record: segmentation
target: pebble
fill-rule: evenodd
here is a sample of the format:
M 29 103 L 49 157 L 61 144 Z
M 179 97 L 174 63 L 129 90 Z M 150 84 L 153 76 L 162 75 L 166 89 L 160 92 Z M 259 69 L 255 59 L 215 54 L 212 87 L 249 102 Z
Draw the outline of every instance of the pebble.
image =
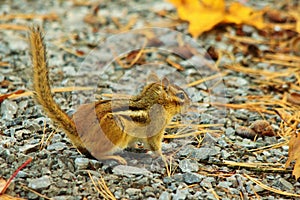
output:
M 141 194 L 141 189 L 132 188 L 128 188 L 127 190 L 126 188 L 126 192 L 130 197 L 135 196 Z
M 217 143 L 217 139 L 210 134 L 208 133 L 206 133 L 203 139 L 202 144 L 204 146 L 208 146 L 215 145 Z
M 151 172 L 144 168 L 135 167 L 131 166 L 123 165 L 117 165 L 117 166 L 112 169 L 114 170 L 112 170 L 114 174 L 119 175 L 131 176 L 132 175 L 142 175 L 147 176 L 151 174 Z
M 47 146 L 47 150 L 52 151 L 60 151 L 66 148 L 67 148 L 66 143 L 60 142 L 57 142 L 53 143 Z
M 198 171 L 199 168 L 198 163 L 195 162 L 195 161 L 188 159 L 183 159 L 185 160 L 180 160 L 179 163 L 179 168 L 180 168 L 182 172 L 194 172 Z
M 221 150 L 221 155 L 223 159 L 227 159 L 232 155 L 225 150 Z
M 249 149 L 257 147 L 257 143 L 252 141 L 248 139 L 243 139 L 243 141 L 237 141 L 236 140 L 235 145 L 247 148 L 251 148 Z
M 187 196 L 187 195 L 184 191 L 180 190 L 177 190 L 176 194 L 174 194 L 172 200 L 185 200 Z
M 226 127 L 225 134 L 227 136 L 234 135 L 235 131 L 235 129 L 231 127 L 227 128 Z
M 253 190 L 256 192 L 260 192 L 264 191 L 264 189 L 258 185 L 254 185 L 256 186 L 253 186 Z
M 232 182 L 224 181 L 220 182 L 218 184 L 219 187 L 226 188 L 226 189 L 230 188 L 230 187 L 232 184 Z
M 214 147 L 210 148 L 206 147 L 201 147 L 203 148 L 194 149 L 191 155 L 191 159 L 192 158 L 199 160 L 199 161 L 208 159 L 211 155 L 212 156 L 219 154 L 220 152 L 219 148 Z
M 68 76 L 76 76 L 77 74 L 76 70 L 75 72 L 75 67 L 69 66 L 67 66 L 63 68 L 63 70 L 64 74 L 68 74 Z
M 171 194 L 166 191 L 164 191 L 160 194 L 159 199 L 160 200 L 171 200 Z
M 1 112 L 2 118 L 8 120 L 12 120 L 18 109 L 18 105 L 17 104 L 15 101 L 12 101 L 7 99 L 3 101 L 1 105 Z
M 38 190 L 42 190 L 46 189 L 50 186 L 52 181 L 51 182 L 51 177 L 46 175 L 44 176 L 43 176 L 39 178 L 33 179 L 29 179 L 28 183 L 28 187 L 32 188 L 30 189 Z
M 285 188 L 289 190 L 293 190 L 294 188 L 293 184 L 292 184 L 283 178 L 279 178 L 279 180 L 278 180 L 281 185 Z
M 89 165 L 90 161 L 88 158 L 76 158 L 75 161 L 75 167 L 78 169 L 87 169 Z
M 185 183 L 190 184 L 199 183 L 204 177 L 205 176 L 195 173 L 184 173 L 183 175 L 184 181 Z
M 38 143 L 36 144 L 26 144 L 19 149 L 20 151 L 21 152 L 25 154 L 26 154 L 37 151 L 39 148 L 40 144 Z
M 192 153 L 196 148 L 192 145 L 186 145 L 185 148 L 181 148 L 178 152 L 177 155 L 181 157 L 183 157 L 190 156 Z
M 211 181 L 213 180 L 209 179 L 210 177 L 206 178 L 205 178 L 201 181 L 200 186 L 207 188 L 212 188 L 213 186 L 212 187 L 212 182 L 215 182 L 213 181 L 215 180 Z

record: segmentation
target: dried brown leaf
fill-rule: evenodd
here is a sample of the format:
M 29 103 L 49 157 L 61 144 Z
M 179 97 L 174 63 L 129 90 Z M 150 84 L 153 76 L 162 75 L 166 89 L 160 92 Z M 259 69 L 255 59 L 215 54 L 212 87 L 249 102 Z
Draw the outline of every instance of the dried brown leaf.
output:
M 263 136 L 275 136 L 275 133 L 272 127 L 269 123 L 268 121 L 264 120 L 257 120 L 251 124 L 249 128 L 250 128 L 254 131 L 255 131 L 256 134 Z
M 287 95 L 287 100 L 288 102 L 293 104 L 300 105 L 300 94 L 295 92 L 291 93 Z

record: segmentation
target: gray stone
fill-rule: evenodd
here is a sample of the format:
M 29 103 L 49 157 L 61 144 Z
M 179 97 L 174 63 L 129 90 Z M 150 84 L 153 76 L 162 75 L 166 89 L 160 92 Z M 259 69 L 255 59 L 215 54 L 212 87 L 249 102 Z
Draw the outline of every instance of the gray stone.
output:
M 243 139 L 243 141 L 239 142 L 241 141 L 236 141 L 235 144 L 242 147 L 249 148 L 255 148 L 257 145 L 257 143 L 252 141 L 248 139 Z
M 293 184 L 292 184 L 283 178 L 279 178 L 279 183 L 285 188 L 289 190 L 293 190 L 294 188 Z
M 227 142 L 225 141 L 223 135 L 222 137 L 218 139 L 218 142 L 219 146 L 220 146 L 225 148 L 229 146 Z
M 153 192 L 155 190 L 153 188 L 149 186 L 145 186 L 144 188 L 143 186 L 142 192 L 145 193 L 149 192 Z
M 171 194 L 166 191 L 165 191 L 161 193 L 159 197 L 159 200 L 171 200 Z
M 215 145 L 217 143 L 217 139 L 210 134 L 208 133 L 206 133 L 202 142 L 202 143 L 204 146 L 208 146 Z
M 55 142 L 57 143 L 53 143 L 48 146 L 47 145 L 47 150 L 51 151 L 55 150 L 53 151 L 60 151 L 66 148 L 67 148 L 66 144 L 62 142 Z
M 181 189 L 178 188 L 176 192 L 176 194 L 174 194 L 172 200 L 185 200 L 187 197 L 188 193 L 189 193 L 187 189 L 183 189 L 179 188 Z
M 78 169 L 87 169 L 89 165 L 90 162 L 88 158 L 76 158 L 75 161 L 75 167 Z
M 235 188 L 228 188 L 229 192 L 232 194 L 239 195 L 240 194 L 240 190 L 239 190 Z
M 46 175 L 36 179 L 32 179 L 28 181 L 28 186 L 33 189 L 36 190 L 40 190 L 47 189 L 51 184 L 51 177 Z
M 67 66 L 63 68 L 63 71 L 64 73 L 69 75 L 70 76 L 76 76 L 77 74 L 76 70 L 75 72 L 75 67 L 69 66 Z
M 201 181 L 200 186 L 207 188 L 212 188 L 212 182 L 215 182 L 215 179 L 212 177 L 209 177 L 205 178 Z
M 180 156 L 185 157 L 191 155 L 194 150 L 195 149 L 197 149 L 192 145 L 188 145 L 186 146 L 184 147 L 186 148 L 182 148 L 178 151 L 177 155 Z
M 253 190 L 256 192 L 260 192 L 264 191 L 264 189 L 258 185 L 254 185 L 256 186 L 253 186 Z
M 31 131 L 26 129 L 20 129 L 22 130 L 17 130 L 14 134 L 17 140 L 22 140 L 23 138 L 24 133 L 26 135 L 30 135 L 31 133 Z
M 232 182 L 224 181 L 220 182 L 218 184 L 219 188 L 220 187 L 228 189 L 232 184 Z
M 188 184 L 199 183 L 204 177 L 205 176 L 195 173 L 185 173 L 183 174 L 184 182 Z
M 151 172 L 144 168 L 135 167 L 131 166 L 123 165 L 119 165 L 115 167 L 114 167 L 112 171 L 113 171 L 114 174 L 119 175 L 142 175 L 147 176 L 151 174 Z
M 220 150 L 218 148 L 214 148 L 202 147 L 203 148 L 196 149 L 192 152 L 191 157 L 192 158 L 196 159 L 202 161 L 200 160 L 205 160 L 209 158 L 211 156 L 212 156 L 216 155 L 220 153 Z
M 225 159 L 229 159 L 227 158 L 231 156 L 232 155 L 225 150 L 222 150 L 221 153 L 222 158 Z
M 126 188 L 126 193 L 130 196 L 135 196 L 140 194 L 141 193 L 141 189 L 132 188 L 128 188 L 127 190 Z
M 199 168 L 198 163 L 192 160 L 188 159 L 183 159 L 185 160 L 180 160 L 179 164 L 179 168 L 180 168 L 182 172 L 194 172 L 198 171 Z
M 18 106 L 16 102 L 15 102 L 7 99 L 3 101 L 1 105 L 1 114 L 3 119 L 5 119 L 12 120 L 18 109 Z

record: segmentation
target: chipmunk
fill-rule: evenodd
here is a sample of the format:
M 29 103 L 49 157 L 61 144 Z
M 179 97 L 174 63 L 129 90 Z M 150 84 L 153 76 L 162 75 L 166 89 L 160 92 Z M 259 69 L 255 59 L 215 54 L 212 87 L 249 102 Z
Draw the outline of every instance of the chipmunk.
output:
M 157 155 L 161 155 L 161 145 L 165 129 L 167 125 L 175 115 L 185 110 L 189 106 L 190 100 L 187 94 L 180 87 L 173 85 L 165 78 L 161 81 L 154 82 L 145 86 L 140 94 L 129 98 L 124 98 L 109 100 L 101 100 L 96 102 L 80 105 L 77 111 L 70 117 L 66 114 L 54 100 L 51 91 L 48 74 L 48 66 L 46 56 L 46 48 L 43 39 L 41 28 L 38 26 L 29 28 L 29 41 L 31 52 L 33 71 L 33 82 L 34 94 L 36 101 L 40 104 L 47 115 L 62 128 L 73 144 L 79 151 L 86 154 L 90 154 L 98 160 L 109 159 L 114 159 L 126 165 L 126 160 L 120 156 L 112 154 L 119 148 L 123 149 L 134 144 L 137 140 L 144 143 L 144 147 L 152 151 L 155 151 Z

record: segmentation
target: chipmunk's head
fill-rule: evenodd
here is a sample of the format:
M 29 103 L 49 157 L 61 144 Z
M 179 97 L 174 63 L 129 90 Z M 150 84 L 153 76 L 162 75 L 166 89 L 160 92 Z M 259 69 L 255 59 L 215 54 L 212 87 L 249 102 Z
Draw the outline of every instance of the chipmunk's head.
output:
M 163 106 L 170 115 L 174 115 L 185 111 L 188 107 L 190 103 L 190 99 L 185 91 L 177 85 L 171 84 L 167 78 L 163 78 L 162 80 L 154 83 L 150 84 L 143 89 L 145 90 L 141 93 L 145 96 L 149 98 L 148 101 L 151 104 L 159 104 Z

